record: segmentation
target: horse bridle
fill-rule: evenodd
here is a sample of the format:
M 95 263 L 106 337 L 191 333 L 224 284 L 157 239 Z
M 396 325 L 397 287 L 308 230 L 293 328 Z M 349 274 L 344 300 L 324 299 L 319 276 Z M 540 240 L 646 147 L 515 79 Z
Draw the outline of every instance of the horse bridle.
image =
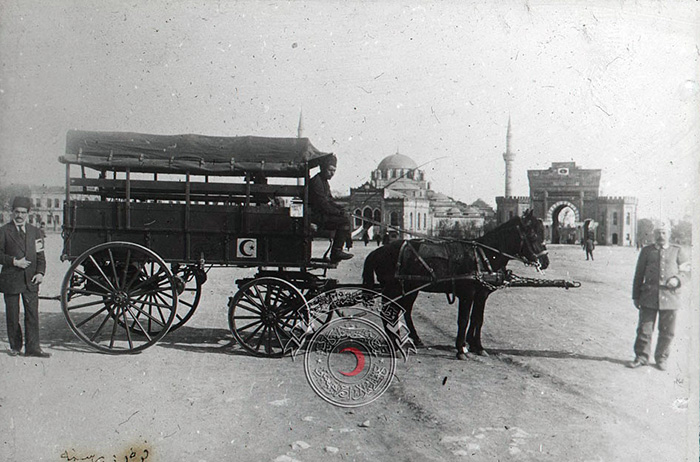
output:
M 541 263 L 539 262 L 539 258 L 548 254 L 548 252 L 546 249 L 539 252 L 535 252 L 532 244 L 526 235 L 522 227 L 522 222 L 518 222 L 517 227 L 521 242 L 521 246 L 520 251 L 517 255 L 521 257 L 521 262 L 523 258 L 528 261 L 523 263 L 537 267 L 536 268 L 539 272 L 541 268 Z M 523 255 L 522 248 L 526 248 L 529 253 L 530 253 L 530 257 Z
M 541 264 L 539 260 L 540 257 L 548 254 L 547 250 L 536 253 L 530 242 L 526 237 L 522 227 L 522 223 L 518 223 L 516 227 L 518 231 L 521 243 L 520 250 L 515 256 L 508 253 L 476 241 L 470 241 L 471 244 L 479 246 L 499 254 L 507 258 L 520 261 L 524 264 L 530 266 L 534 266 L 538 272 L 541 272 Z M 524 247 L 530 252 L 531 257 L 524 256 L 522 251 Z

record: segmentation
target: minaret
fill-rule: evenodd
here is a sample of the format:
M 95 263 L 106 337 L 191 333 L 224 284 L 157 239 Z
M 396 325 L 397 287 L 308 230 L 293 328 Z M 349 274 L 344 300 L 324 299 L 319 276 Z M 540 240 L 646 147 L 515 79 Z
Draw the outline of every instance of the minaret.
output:
M 505 197 L 509 197 L 512 196 L 512 173 L 513 163 L 515 159 L 515 154 L 511 152 L 510 148 L 511 136 L 511 121 L 509 116 L 507 132 L 506 146 L 506 150 L 503 154 L 503 158 L 505 162 Z
M 303 114 L 301 110 L 300 111 L 298 127 L 298 132 L 297 136 L 298 138 L 302 138 L 303 136 L 303 129 L 304 131 L 303 122 Z

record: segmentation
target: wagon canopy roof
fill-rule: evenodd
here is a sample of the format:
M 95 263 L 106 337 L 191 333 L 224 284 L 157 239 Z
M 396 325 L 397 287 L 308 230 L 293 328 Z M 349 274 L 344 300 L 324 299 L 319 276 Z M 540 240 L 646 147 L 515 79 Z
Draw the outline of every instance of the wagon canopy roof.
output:
M 272 177 L 303 177 L 307 168 L 317 166 L 323 158 L 332 155 L 316 149 L 307 138 L 277 138 L 252 136 L 224 137 L 191 134 L 173 135 L 159 135 L 124 132 L 104 132 L 71 130 L 67 132 L 66 155 L 59 157 L 59 161 L 66 164 L 75 164 L 101 170 L 108 170 L 159 173 L 187 173 L 201 175 L 243 175 L 247 172 L 260 172 Z

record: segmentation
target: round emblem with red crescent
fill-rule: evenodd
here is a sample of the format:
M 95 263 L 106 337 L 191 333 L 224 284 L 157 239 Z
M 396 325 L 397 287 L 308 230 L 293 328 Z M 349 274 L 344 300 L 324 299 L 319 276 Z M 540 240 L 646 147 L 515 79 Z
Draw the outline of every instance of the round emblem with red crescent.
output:
M 363 353 L 358 349 L 354 347 L 347 347 L 340 350 L 341 353 L 346 352 L 346 351 L 351 353 L 355 356 L 356 360 L 356 368 L 349 372 L 339 371 L 342 375 L 350 377 L 358 375 L 364 368 L 365 364 L 365 357 Z
M 315 392 L 322 398 L 332 404 L 343 407 L 355 407 L 367 404 L 375 400 L 387 390 L 393 378 L 396 365 L 396 355 L 394 345 L 383 328 L 376 323 L 364 318 L 342 317 L 328 322 L 315 332 L 309 343 L 305 356 L 304 365 L 307 380 Z

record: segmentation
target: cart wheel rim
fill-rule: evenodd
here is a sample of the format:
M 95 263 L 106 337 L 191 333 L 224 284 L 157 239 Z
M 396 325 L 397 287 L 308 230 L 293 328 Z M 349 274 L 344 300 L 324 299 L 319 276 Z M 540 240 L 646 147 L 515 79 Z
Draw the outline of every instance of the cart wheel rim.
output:
M 114 241 L 96 246 L 85 252 L 72 263 L 63 280 L 61 294 L 61 306 L 70 328 L 79 338 L 92 347 L 104 352 L 118 354 L 138 352 L 154 344 L 167 333 L 174 320 L 178 300 L 175 280 L 166 263 L 152 250 L 134 243 Z
M 254 279 L 243 285 L 229 302 L 229 327 L 234 337 L 241 346 L 250 353 L 260 356 L 273 357 L 281 357 L 287 352 L 294 327 L 304 318 L 308 319 L 308 307 L 305 297 L 293 284 L 280 278 L 268 277 Z

